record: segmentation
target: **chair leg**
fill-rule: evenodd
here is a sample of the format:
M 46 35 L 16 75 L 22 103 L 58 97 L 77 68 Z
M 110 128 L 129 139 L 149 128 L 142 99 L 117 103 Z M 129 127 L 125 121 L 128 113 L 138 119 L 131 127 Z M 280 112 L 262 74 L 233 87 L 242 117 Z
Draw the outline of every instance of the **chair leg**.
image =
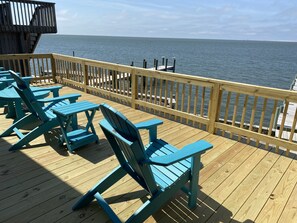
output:
M 186 176 L 185 178 L 182 178 L 178 181 L 173 184 L 168 188 L 165 189 L 165 191 L 161 190 L 155 194 L 140 207 L 126 222 L 127 223 L 138 223 L 143 222 L 150 216 L 160 209 L 185 183 L 187 180 Z
M 123 170 L 124 169 L 120 166 L 117 167 L 117 168 L 112 171 L 109 175 L 104 178 L 90 190 L 72 207 L 73 210 L 77 210 L 81 208 L 86 206 L 95 199 L 95 194 L 97 193 L 101 194 L 102 193 L 119 180 L 127 174 L 127 172 Z
M 14 128 L 17 128 L 18 129 L 30 123 L 34 123 L 32 122 L 36 121 L 36 117 L 34 115 L 30 114 L 31 115 L 28 115 L 22 118 L 13 124 L 0 135 L 0 137 L 3 137 L 11 135 L 14 131 Z
M 35 128 L 25 135 L 23 136 L 25 137 L 20 138 L 20 140 L 11 147 L 10 147 L 9 151 L 14 151 L 20 149 L 27 144 L 41 135 L 47 132 L 53 128 L 58 125 L 58 123 L 54 121 L 50 122 L 44 123 L 43 124 Z
M 200 164 L 201 154 L 198 154 L 192 157 L 191 168 L 191 176 L 189 188 L 189 195 L 188 204 L 189 208 L 194 208 L 197 204 L 198 186 L 199 173 L 200 169 Z

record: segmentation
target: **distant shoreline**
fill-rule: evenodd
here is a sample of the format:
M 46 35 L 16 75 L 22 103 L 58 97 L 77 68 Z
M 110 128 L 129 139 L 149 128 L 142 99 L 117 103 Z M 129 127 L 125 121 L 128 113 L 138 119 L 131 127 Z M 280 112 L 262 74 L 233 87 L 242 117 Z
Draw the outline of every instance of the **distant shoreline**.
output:
M 129 39 L 133 38 L 152 39 L 163 39 L 182 40 L 195 40 L 207 41 L 211 40 L 216 41 L 236 41 L 243 42 L 241 41 L 252 42 L 267 42 L 286 43 L 297 43 L 297 39 L 296 41 L 288 40 L 256 40 L 250 39 L 252 40 L 244 39 L 209 39 L 191 38 L 182 38 L 164 37 L 148 37 L 138 36 L 140 37 L 134 36 L 118 36 L 92 35 L 86 35 L 80 34 L 82 35 L 74 34 L 43 34 L 46 36 L 74 36 L 93 37 L 105 37 L 112 38 L 129 38 Z

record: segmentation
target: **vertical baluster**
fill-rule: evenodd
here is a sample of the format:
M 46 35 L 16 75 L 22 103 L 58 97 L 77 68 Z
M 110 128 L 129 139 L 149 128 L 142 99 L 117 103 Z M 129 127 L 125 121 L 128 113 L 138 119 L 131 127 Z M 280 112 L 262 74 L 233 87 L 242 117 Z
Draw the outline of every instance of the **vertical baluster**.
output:
M 44 25 L 48 27 L 49 27 L 49 17 L 48 6 L 46 6 L 46 7 L 42 9 L 45 11 L 44 14 L 44 22 L 45 24 Z
M 148 85 L 149 77 L 145 77 L 144 88 L 145 93 L 144 98 L 145 101 L 147 101 L 148 89 Z
M 167 99 L 168 97 L 168 80 L 165 80 L 165 93 L 164 98 L 165 96 L 164 102 L 164 106 L 167 107 L 168 103 Z
M 153 92 L 152 94 L 153 90 L 153 81 L 154 81 L 152 77 L 150 79 L 150 94 L 149 98 L 150 96 L 149 102 L 152 103 L 152 98 Z
M 179 110 L 179 82 L 177 82 L 176 87 L 176 95 L 175 100 L 176 98 L 176 104 L 175 109 L 178 110 Z M 175 117 L 175 121 L 177 121 L 178 117 L 176 115 Z
M 253 129 L 254 122 L 256 111 L 257 104 L 258 98 L 258 96 L 255 96 L 254 99 L 253 107 L 252 110 L 250 122 L 249 126 L 249 130 L 252 131 Z M 247 140 L 247 144 L 249 144 L 251 139 L 252 138 L 248 138 Z
M 90 65 L 89 68 L 89 79 L 88 77 L 89 82 L 89 86 L 94 87 L 95 87 L 95 67 Z
M 143 76 L 140 76 L 141 80 L 140 81 L 140 86 L 141 84 L 140 89 L 140 99 L 143 100 L 143 99 L 144 85 L 143 87 L 144 83 L 144 79 Z
M 119 88 L 118 84 L 117 73 L 117 71 L 114 70 L 113 73 L 113 77 L 114 85 L 112 86 L 115 86 L 115 93 L 119 94 L 118 93 Z
M 268 132 L 268 136 L 271 136 L 272 132 L 272 130 L 275 118 L 277 108 L 278 100 L 274 100 L 274 104 L 270 120 L 269 128 Z M 269 144 L 270 143 L 266 142 L 265 148 L 268 149 L 269 145 Z
M 26 26 L 30 25 L 30 18 L 29 9 L 29 5 L 27 2 L 25 5 L 24 3 L 24 7 L 26 22 Z
M 205 97 L 205 92 L 206 88 L 204 87 L 202 87 L 202 93 L 201 100 L 200 115 L 202 117 L 204 117 L 204 111 Z M 199 128 L 203 127 L 202 126 L 200 122 L 199 124 Z
M 104 82 L 103 69 L 101 67 L 97 67 L 98 71 L 98 87 L 102 89 L 104 88 L 104 84 L 103 86 Z
M 24 5 L 25 7 L 24 3 L 21 3 L 20 5 L 21 9 L 20 7 L 22 19 L 22 25 L 26 25 L 26 17 L 25 16 Z
M 229 107 L 230 100 L 231 96 L 231 92 L 228 92 L 226 104 L 226 106 L 224 118 L 224 124 L 226 124 L 228 119 Z M 226 135 L 225 134 L 225 130 L 222 131 L 222 136 Z
M 162 101 L 163 89 L 163 81 L 164 80 L 160 79 L 160 84 L 159 99 L 159 105 L 161 106 L 162 105 Z M 160 115 L 160 112 L 159 113 Z
M 16 3 L 16 11 L 18 19 L 16 22 L 17 24 L 15 25 L 21 25 L 21 21 L 19 9 L 19 4 L 21 3 Z
M 245 117 L 246 113 L 247 105 L 249 96 L 247 95 L 245 95 L 244 103 L 241 117 L 240 128 L 242 129 L 244 126 Z M 241 141 L 241 135 L 238 135 L 238 141 Z
M 282 138 L 282 134 L 284 129 L 285 122 L 288 110 L 289 105 L 289 101 L 285 101 L 285 107 L 283 113 L 283 115 L 280 128 L 279 133 L 279 134 L 278 138 L 280 139 Z M 279 146 L 276 146 L 276 151 L 278 154 L 279 148 Z
M 101 78 L 101 88 L 105 90 L 107 87 L 106 82 L 107 84 L 106 74 L 106 70 L 104 68 L 100 68 Z
M 296 108 L 294 117 L 291 129 L 289 140 L 291 143 L 293 140 L 294 134 L 296 134 L 296 139 L 297 137 L 297 133 L 295 133 L 296 128 L 297 116 L 297 108 Z M 286 154 L 288 156 L 290 151 L 291 150 L 287 149 Z M 297 142 L 297 139 L 296 140 Z
M 26 75 L 23 73 L 22 72 L 21 65 L 20 63 L 21 59 L 18 59 L 17 62 L 18 66 L 17 64 L 18 68 L 16 71 L 20 71 L 19 72 L 23 74 L 21 75 L 24 76 Z
M 216 114 L 215 121 L 219 121 L 220 119 L 221 105 L 222 103 L 223 91 L 219 89 L 218 102 L 218 104 Z M 214 133 L 216 133 L 216 128 L 214 128 Z
M 185 103 L 185 85 L 183 82 L 182 86 L 181 101 L 181 106 L 180 104 L 181 108 L 182 113 L 184 111 Z M 181 117 L 180 121 L 182 122 L 183 120 Z
M 197 110 L 198 100 L 198 96 L 199 86 L 195 86 L 195 90 L 194 103 L 194 109 L 193 114 L 196 115 L 197 115 Z
M 12 12 L 14 15 L 14 20 L 13 24 L 16 25 L 17 25 L 17 20 L 16 5 L 18 3 L 12 2 L 11 1 L 12 6 L 11 10 L 12 8 Z M 4 12 L 3 15 L 4 17 Z
M 174 87 L 173 89 L 174 85 L 174 82 L 172 81 L 170 81 L 170 108 L 173 108 L 173 91 Z
M 112 77 L 112 70 L 108 70 L 109 86 L 109 91 L 112 91 L 112 80 L 113 82 Z
M 33 68 L 34 74 L 33 74 L 36 79 L 37 74 L 36 76 L 36 69 L 35 60 L 36 59 L 32 58 Z
M 131 73 L 127 73 L 127 96 L 131 95 L 130 94 L 129 91 L 130 93 L 130 89 L 131 81 L 130 83 L 131 77 Z
M 43 73 L 41 71 L 42 67 L 40 65 L 40 60 L 41 59 L 37 58 L 37 65 L 38 69 L 37 69 L 39 77 L 41 77 L 41 73 Z M 40 78 L 39 83 L 41 83 L 41 79 Z
M 207 116 L 209 119 L 210 115 L 210 111 L 211 113 L 210 108 L 212 103 L 213 95 L 213 90 L 210 91 L 208 102 L 209 100 L 207 110 Z
M 119 90 L 121 95 L 125 95 L 125 91 L 124 87 L 125 83 L 125 76 L 123 72 L 119 71 L 118 70 L 119 82 Z
M 97 67 L 96 66 L 92 66 L 93 70 L 93 87 L 98 88 L 97 81 Z
M 157 102 L 157 86 L 159 81 L 160 80 L 155 78 L 154 94 L 154 103 L 156 106 Z M 154 110 L 154 114 L 156 114 L 156 110 Z
M 184 111 L 184 107 L 185 93 L 185 85 L 183 82 L 182 89 L 182 93 L 181 97 L 182 95 L 181 102 L 181 111 L 183 112 Z
M 33 26 L 36 24 L 32 23 L 31 25 L 31 21 L 34 15 L 35 11 L 34 4 L 30 4 L 30 17 L 29 15 L 30 19 L 30 25 Z M 61 62 L 60 63 L 61 65 Z
M 26 59 L 23 59 L 22 62 L 24 69 L 24 76 L 28 76 L 27 69 Z
M 13 70 L 16 71 L 17 71 L 16 67 L 16 63 L 14 59 L 12 60 L 13 62 Z
M 236 121 L 237 111 L 238 107 L 238 103 L 240 94 L 238 93 L 237 92 L 234 106 L 233 113 L 232 122 L 232 126 L 234 126 Z M 233 137 L 233 133 L 231 131 L 230 136 L 231 139 Z
M 200 109 L 200 113 L 201 117 L 204 117 L 204 111 L 205 97 L 205 92 L 206 88 L 204 86 L 202 89 L 201 105 Z
M 81 82 L 85 82 L 85 80 L 84 75 L 89 75 L 87 73 L 85 74 L 85 71 L 84 66 L 86 65 L 79 63 L 77 63 L 77 64 L 79 68 L 79 77 L 78 75 L 79 79 L 78 81 Z M 73 74 L 74 76 L 74 72 L 72 72 Z
M 189 115 L 190 111 L 191 105 L 192 89 L 192 86 L 190 83 L 188 91 L 187 107 L 187 112 Z M 186 120 L 187 124 L 189 124 L 189 119 Z
M 41 64 L 42 68 L 41 71 L 40 76 L 47 77 L 44 75 L 46 75 L 44 62 L 44 58 L 41 58 Z M 43 82 L 46 82 L 46 79 L 43 79 Z
M 117 94 L 121 94 L 121 86 L 120 88 L 121 83 L 121 79 L 120 72 L 116 70 L 115 69 L 115 73 L 116 87 L 116 92 Z
M 258 133 L 262 134 L 260 133 L 262 133 L 262 129 L 265 116 L 266 109 L 267 103 L 267 98 L 264 98 L 263 105 L 261 113 L 260 123 L 259 124 Z M 256 143 L 256 147 L 260 146 L 259 145 L 259 140 L 257 140 Z
M 50 58 L 46 58 L 46 72 L 47 70 L 48 79 L 47 79 L 49 83 L 51 79 L 51 77 L 50 76 L 53 76 L 53 71 L 51 71 L 51 75 L 50 74 L 50 69 L 49 64 Z
M 13 70 L 12 60 L 11 59 L 7 60 L 7 62 L 8 66 L 5 67 L 7 67 L 11 70 Z
M 100 87 L 100 77 L 99 72 L 100 74 L 100 68 L 96 66 L 94 66 L 95 72 L 95 87 L 99 89 Z

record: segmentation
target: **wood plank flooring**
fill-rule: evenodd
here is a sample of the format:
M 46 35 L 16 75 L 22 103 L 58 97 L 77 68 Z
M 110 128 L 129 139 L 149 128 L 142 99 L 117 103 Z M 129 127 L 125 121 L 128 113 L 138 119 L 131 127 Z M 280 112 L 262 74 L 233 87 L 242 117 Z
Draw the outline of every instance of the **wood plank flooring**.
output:
M 201 130 L 162 118 L 164 124 L 158 127 L 158 137 L 167 141 L 179 148 L 200 139 L 207 140 L 215 146 L 202 156 L 203 168 L 200 173 L 199 188 L 201 189 L 197 202 L 197 207 L 191 210 L 187 208 L 187 198 L 182 192 L 178 192 L 158 211 L 148 218 L 146 222 L 237 222 L 297 222 L 297 163 L 295 153 L 288 157 L 261 148 L 257 148 L 219 136 L 213 135 Z M 117 161 L 98 124 L 102 117 L 101 113 L 97 112 L 93 122 L 100 140 L 100 144 L 90 144 L 77 150 L 75 154 L 69 154 L 65 147 L 58 147 L 57 137 L 60 133 L 59 127 L 49 133 L 34 140 L 28 147 L 16 152 L 9 152 L 8 148 L 16 141 L 16 136 L 5 137 L 0 139 L 0 222 L 110 222 L 107 216 L 94 201 L 89 207 L 73 212 L 71 208 L 75 202 L 97 182 L 118 165 Z M 147 198 L 147 194 L 130 178 L 126 176 L 104 193 L 113 209 L 124 222 Z M 64 87 L 60 94 L 75 93 L 82 93 L 80 100 L 87 100 L 97 103 L 106 102 L 123 113 L 134 123 L 147 120 L 155 116 L 117 103 L 78 91 L 68 87 Z M 0 128 L 1 132 L 12 123 L 12 119 L 5 119 L 5 114 L 0 114 L 1 123 Z M 80 126 L 87 122 L 83 113 L 78 116 Z M 148 135 L 146 131 L 140 131 L 144 142 L 148 142 Z

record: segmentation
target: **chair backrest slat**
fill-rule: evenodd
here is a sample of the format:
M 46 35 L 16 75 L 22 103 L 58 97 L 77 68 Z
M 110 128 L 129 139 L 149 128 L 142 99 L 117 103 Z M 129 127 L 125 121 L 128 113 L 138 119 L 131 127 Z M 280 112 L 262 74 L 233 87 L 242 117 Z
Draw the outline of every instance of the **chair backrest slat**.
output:
M 150 193 L 153 194 L 158 190 L 155 180 L 152 173 L 151 167 L 148 165 L 140 165 L 140 162 L 146 159 L 146 154 L 138 129 L 124 116 L 119 112 L 110 107 L 106 104 L 101 104 L 100 109 L 103 114 L 105 119 L 99 123 L 104 132 L 121 165 L 127 172 L 133 178 Z
M 15 72 L 11 71 L 11 75 L 14 79 L 15 81 L 16 82 L 12 84 L 15 89 L 18 93 L 27 107 L 31 113 L 37 117 L 42 121 L 45 122 L 49 120 L 49 119 L 43 110 L 41 106 L 38 102 L 30 88 L 22 78 L 18 76 Z

